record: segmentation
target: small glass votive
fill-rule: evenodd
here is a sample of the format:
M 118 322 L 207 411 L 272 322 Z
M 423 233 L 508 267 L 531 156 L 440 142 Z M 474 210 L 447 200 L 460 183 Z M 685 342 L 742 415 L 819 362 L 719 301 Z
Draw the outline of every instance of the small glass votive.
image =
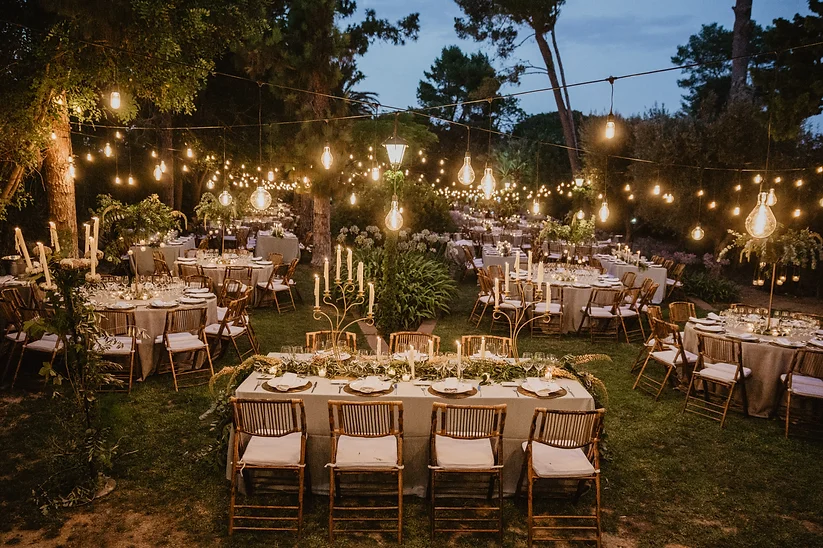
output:
M 409 382 L 411 378 L 410 374 L 408 373 L 403 373 L 401 377 L 401 380 L 404 382 Z

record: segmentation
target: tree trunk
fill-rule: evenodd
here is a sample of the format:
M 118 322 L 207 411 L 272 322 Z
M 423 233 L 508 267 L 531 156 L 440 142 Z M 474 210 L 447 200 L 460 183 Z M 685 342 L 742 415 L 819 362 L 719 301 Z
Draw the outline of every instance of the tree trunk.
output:
M 556 34 L 553 28 L 551 32 L 552 43 L 555 56 L 557 60 L 557 64 L 563 88 L 569 123 L 572 129 L 572 133 L 574 137 L 574 147 L 578 149 L 578 142 L 574 118 L 573 111 L 570 101 L 570 98 L 566 82 L 565 74 L 558 46 L 556 38 Z M 577 156 L 579 157 L 579 151 L 576 151 Z
M 173 135 L 171 129 L 159 129 L 160 143 L 159 160 L 165 162 L 166 170 L 161 179 L 162 189 L 159 194 L 162 201 L 171 208 L 176 209 L 175 169 L 174 164 Z M 167 128 L 171 126 L 171 115 L 167 113 L 160 114 L 160 123 L 162 127 Z
M 733 58 L 732 65 L 730 101 L 745 97 L 747 89 L 747 73 L 749 61 L 748 57 L 740 57 L 748 54 L 752 25 L 751 17 L 752 9 L 752 0 L 736 0 L 736 5 L 732 8 L 735 14 L 735 19 L 733 29 L 732 54 Z
M 324 259 L 331 256 L 331 244 L 330 221 L 331 210 L 330 199 L 328 196 L 313 195 L 313 241 L 312 266 L 319 267 L 323 266 Z
M 25 167 L 21 164 L 15 164 L 3 189 L 1 200 L 4 201 L 8 201 L 13 197 L 17 190 L 25 172 Z
M 551 84 L 554 89 L 554 94 L 559 116 L 563 131 L 565 144 L 568 147 L 574 147 L 576 140 L 573 127 L 569 122 L 570 117 L 564 101 L 553 59 L 552 54 L 544 34 L 539 30 L 535 28 L 535 37 L 544 60 Z M 572 148 L 567 149 L 571 168 L 573 174 L 579 172 L 580 168 L 580 163 L 576 151 Z
M 70 233 L 70 240 L 63 245 L 68 244 L 67 252 L 76 258 L 78 250 L 77 215 L 76 210 L 75 187 L 74 181 L 69 172 L 69 160 L 72 156 L 72 146 L 70 136 L 70 123 L 66 103 L 65 93 L 62 94 L 63 100 L 50 127 L 57 139 L 49 139 L 48 145 L 45 151 L 44 164 L 49 211 L 49 218 L 46 222 L 55 221 L 58 231 Z

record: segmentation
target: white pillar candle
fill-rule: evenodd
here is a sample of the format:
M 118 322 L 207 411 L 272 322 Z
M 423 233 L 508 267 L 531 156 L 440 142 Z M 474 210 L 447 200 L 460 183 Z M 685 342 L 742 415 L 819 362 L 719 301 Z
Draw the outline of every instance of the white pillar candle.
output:
M 518 249 L 517 248 L 516 252 L 514 268 L 516 276 L 520 277 L 519 276 L 520 266 L 521 263 L 520 258 L 520 250 Z
M 460 341 L 456 341 L 457 355 L 457 370 L 458 378 L 462 380 L 462 358 L 461 345 Z
M 415 350 L 413 345 L 411 345 L 407 353 L 407 357 L 410 368 L 411 376 L 412 379 L 416 378 L 415 369 Z
M 509 264 L 507 261 L 505 264 L 505 278 L 504 282 L 505 284 L 504 288 L 507 295 L 509 294 L 510 272 Z
M 495 308 L 499 307 L 499 294 L 500 290 L 499 283 L 499 278 L 495 278 L 494 293 L 494 304 Z
M 432 339 L 431 338 L 428 342 L 428 353 L 429 359 L 433 358 L 434 354 L 434 344 Z
M 91 257 L 90 261 L 91 267 L 91 274 L 93 277 L 96 273 L 96 242 L 93 237 L 90 237 L 90 249 Z
M 528 251 L 527 260 L 527 277 L 530 282 L 532 278 L 532 271 L 533 267 L 532 258 L 532 251 L 530 250 Z
M 351 281 L 353 280 L 352 257 L 352 250 L 349 248 L 347 248 L 347 278 L 350 282 Z
M 324 289 L 325 293 L 329 293 L 329 261 L 327 257 L 324 260 Z
M 84 257 L 88 255 L 90 251 L 90 240 L 89 242 L 90 234 L 90 226 L 88 223 L 84 223 L 85 234 L 84 241 Z
M 537 278 L 537 284 L 538 288 L 543 286 L 542 285 L 544 276 L 544 265 L 542 261 L 538 263 Z
M 382 349 L 382 339 L 378 334 L 377 336 L 376 351 L 376 355 L 379 357 L 381 355 Z
M 341 278 L 342 251 L 342 247 L 338 244 L 336 252 L 336 269 L 335 280 L 339 282 Z
M 96 260 L 96 252 L 99 247 L 99 217 L 93 217 L 94 224 L 93 227 L 93 235 L 95 244 L 95 262 Z
M 369 302 L 368 315 L 371 316 L 373 315 L 374 295 L 374 284 L 370 281 L 368 285 L 369 287 Z
M 357 276 L 359 289 L 359 293 L 363 294 L 363 281 L 364 265 L 362 261 L 361 260 L 358 264 L 357 271 Z
M 319 308 L 320 304 L 320 283 L 319 276 L 315 274 L 315 286 L 314 290 L 315 298 L 315 308 Z
M 485 337 L 482 337 L 481 340 L 480 357 L 481 359 L 485 359 L 486 353 L 486 342 Z
M 550 312 L 549 311 L 549 306 L 551 302 L 551 287 L 550 282 L 546 282 L 546 313 Z
M 39 249 L 40 262 L 45 276 L 45 282 L 47 287 L 51 287 L 51 278 L 47 262 L 43 244 L 38 241 L 37 245 Z
M 21 254 L 25 260 L 28 270 L 33 268 L 31 260 L 22 232 L 20 228 L 15 228 L 15 235 L 18 240 L 18 244 L 19 248 Z
M 52 248 L 56 254 L 60 252 L 60 245 L 55 222 L 50 221 L 49 224 L 51 243 Z

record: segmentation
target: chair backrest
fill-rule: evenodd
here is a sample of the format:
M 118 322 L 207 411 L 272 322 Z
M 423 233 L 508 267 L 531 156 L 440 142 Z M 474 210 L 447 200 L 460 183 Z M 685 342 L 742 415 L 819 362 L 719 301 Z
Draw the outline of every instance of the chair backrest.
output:
M 440 337 L 432 334 L 420 332 L 396 332 L 390 334 L 389 349 L 390 354 L 400 351 L 404 346 L 413 345 L 415 349 L 421 352 L 428 352 L 429 341 L 432 341 L 434 352 L 439 353 Z
M 563 303 L 564 287 L 558 284 L 550 284 L 551 298 L 551 302 L 559 303 L 562 309 Z M 545 284 L 542 290 L 545 291 Z M 543 299 L 545 301 L 545 295 Z
M 496 336 L 489 335 L 485 336 L 481 335 L 468 335 L 461 337 L 461 351 L 464 356 L 468 357 L 480 353 L 482 343 L 482 339 L 485 339 L 485 348 L 488 353 L 503 357 L 513 357 L 512 343 L 512 339 L 508 337 Z
M 687 363 L 685 350 L 678 324 L 663 321 L 662 319 L 650 318 L 650 324 L 652 332 L 652 338 L 654 341 L 654 351 L 666 350 L 667 346 L 674 346 L 678 354 L 679 363 Z
M 189 308 L 173 310 L 167 312 L 164 330 L 164 336 L 169 334 L 186 332 L 199 335 L 203 332 L 206 320 L 206 307 L 200 307 L 198 308 Z
M 252 277 L 252 266 L 247 266 L 231 265 L 226 267 L 224 277 L 224 285 L 227 280 L 238 280 L 246 285 L 250 285 Z
M 279 265 L 283 263 L 283 254 L 275 252 L 269 252 L 267 260 L 272 262 L 272 267 L 275 268 L 279 266 Z
M 202 275 L 190 275 L 183 278 L 185 283 L 186 287 L 195 288 L 211 288 L 211 280 L 208 276 Z
M 796 352 L 793 358 L 790 375 L 801 375 L 809 377 L 814 377 L 819 379 L 823 379 L 823 351 L 819 350 L 805 349 L 801 349 Z
M 224 280 L 222 288 L 220 301 L 223 303 L 240 298 L 243 293 L 243 284 L 240 280 L 228 278 Z
M 184 257 L 187 258 L 196 258 L 197 256 L 198 250 L 194 248 L 192 249 L 187 249 L 184 253 Z
M 621 283 L 627 288 L 632 288 L 636 279 L 636 273 L 632 271 L 626 271 L 621 278 Z
M 249 400 L 232 398 L 231 401 L 234 413 L 234 421 L 235 435 L 242 434 L 265 437 L 280 437 L 290 434 L 299 432 L 303 438 L 301 453 L 301 465 L 305 454 L 305 441 L 307 429 L 304 404 L 302 399 L 268 400 Z
M 7 332 L 20 332 L 23 328 L 23 322 L 19 313 L 19 305 L 16 303 L 9 300 L 4 297 L 0 297 L 0 319 L 5 326 Z
M 25 302 L 17 288 L 3 288 L 0 292 L 0 296 L 7 301 L 18 307 L 24 307 L 28 305 Z
M 674 265 L 674 261 L 671 259 L 665 259 L 662 264 L 663 268 L 665 268 L 668 272 Z
M 106 310 L 99 312 L 99 327 L 107 336 L 133 336 L 136 334 L 135 329 L 135 319 L 133 311 L 126 311 Z
M 315 352 L 324 349 L 327 342 L 331 342 L 333 337 L 333 331 L 324 331 L 306 332 L 306 345 L 307 351 Z M 338 334 L 338 344 L 347 348 L 351 351 L 355 351 L 357 347 L 356 333 L 345 331 Z
M 671 274 L 671 278 L 672 278 L 676 281 L 680 280 L 685 269 L 686 264 L 680 263 L 675 266 Z
M 294 273 L 299 262 L 299 259 L 295 258 L 289 264 L 284 275 L 283 276 L 282 283 L 289 286 L 289 281 L 293 279 Z
M 154 275 L 171 275 L 171 272 L 165 259 L 165 257 L 162 252 L 157 251 L 153 251 Z
M 641 290 L 641 294 L 646 292 L 650 286 L 654 283 L 653 279 L 649 277 L 645 277 L 639 286 Z
M 381 437 L 391 435 L 397 437 L 398 451 L 398 465 L 402 464 L 403 412 L 403 403 L 399 401 L 350 401 L 328 400 L 330 432 L 332 440 L 332 457 L 336 454 L 335 448 L 337 440 L 342 435 L 367 438 Z
M 660 285 L 652 281 L 652 283 L 648 284 L 645 290 L 641 290 L 641 298 L 637 308 L 641 309 L 645 306 L 650 307 L 659 286 Z M 645 279 L 650 281 L 650 278 Z
M 596 453 L 602 427 L 605 410 L 601 409 L 586 411 L 557 410 L 542 408 L 535 408 L 528 440 L 529 444 L 536 442 L 563 449 L 586 449 L 591 460 L 592 453 Z
M 442 436 L 459 439 L 490 439 L 494 456 L 494 465 L 500 464 L 500 449 L 502 445 L 507 406 L 503 404 L 487 406 L 477 405 L 458 405 L 436 402 L 432 405 L 430 440 L 430 455 L 436 455 L 435 436 Z
M 628 305 L 631 310 L 638 311 L 639 301 L 641 293 L 641 289 L 638 287 L 627 289 L 624 292 L 624 303 Z
M 593 289 L 586 309 L 589 309 L 593 306 L 607 308 L 612 312 L 620 305 L 622 298 L 623 290 L 619 289 L 607 288 L 609 289 Z
M 733 340 L 723 337 L 714 336 L 703 333 L 698 333 L 698 341 L 699 361 L 698 368 L 701 369 L 707 364 L 720 363 L 732 364 L 737 366 L 736 379 L 742 378 L 742 343 L 738 340 Z
M 654 305 L 649 305 L 646 309 L 646 313 L 650 321 L 653 319 L 662 320 L 662 310 L 660 306 Z
M 493 280 L 496 278 L 500 279 L 502 285 L 504 274 L 502 269 L 499 265 L 495 264 L 491 264 L 486 267 L 490 278 Z
M 202 266 L 195 264 L 190 264 L 179 262 L 177 265 L 180 276 L 184 278 L 190 276 L 203 275 L 203 271 Z
M 198 246 L 198 249 L 203 250 L 205 250 L 209 248 L 210 237 L 207 234 L 200 242 Z
M 690 317 L 695 317 L 696 315 L 694 303 L 690 302 L 673 302 L 669 304 L 669 321 L 679 323 L 687 322 Z

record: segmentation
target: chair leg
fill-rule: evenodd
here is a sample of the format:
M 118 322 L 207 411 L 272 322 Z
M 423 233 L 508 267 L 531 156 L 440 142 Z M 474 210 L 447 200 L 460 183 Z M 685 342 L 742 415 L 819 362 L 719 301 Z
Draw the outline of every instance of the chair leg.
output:
M 129 371 L 128 390 L 128 394 L 130 394 L 132 388 L 133 382 L 134 359 L 135 355 L 135 351 L 133 349 L 130 354 L 129 365 Z
M 721 429 L 724 428 L 726 417 L 734 394 L 735 386 L 734 382 L 729 389 L 729 393 L 727 397 L 726 402 L 724 406 L 723 413 L 721 420 L 721 426 L 720 424 Z
M 502 547 L 504 538 L 503 517 L 503 498 L 502 477 L 502 473 L 499 469 L 496 474 L 497 478 L 498 490 L 498 511 L 499 543 Z
M 303 525 L 304 496 L 304 490 L 305 468 L 300 468 L 298 472 L 298 516 L 297 535 L 300 539 L 302 535 Z
M 785 438 L 788 439 L 789 435 L 790 416 L 791 404 L 791 391 L 787 389 L 786 406 L 785 429 Z
M 403 470 L 401 469 L 397 471 L 398 477 L 398 529 L 397 540 L 398 544 L 402 544 L 403 524 Z
M 171 351 L 172 350 L 168 350 L 169 360 L 170 364 L 170 368 L 173 376 L 173 381 L 176 393 L 177 392 L 179 392 L 178 381 L 177 382 L 176 372 L 173 360 L 173 355 Z
M 234 521 L 235 512 L 236 496 L 236 486 L 237 470 L 234 463 L 232 463 L 231 491 L 230 494 L 229 522 L 229 535 L 233 535 Z
M 632 388 L 632 390 L 636 389 L 637 385 L 638 385 L 640 380 L 642 377 L 646 367 L 650 359 L 650 354 L 648 354 L 642 366 L 638 375 Z
M 329 542 L 332 543 L 334 542 L 334 511 L 335 489 L 335 481 L 336 481 L 334 468 L 332 467 L 330 470 L 329 495 Z
M 596 492 L 596 515 L 597 537 L 597 544 L 598 548 L 602 545 L 601 507 L 601 482 L 600 473 L 596 472 L 595 482 Z
M 427 498 L 429 502 L 429 515 L 430 535 L 430 539 L 433 540 L 435 532 L 435 505 L 436 501 L 435 486 L 435 479 L 436 471 L 429 469 L 429 490 Z
M 25 352 L 26 346 L 24 345 L 21 349 L 20 355 L 18 361 L 13 378 L 11 385 L 12 390 L 13 389 L 20 370 Z
M 533 544 L 533 527 L 534 523 L 533 498 L 533 480 L 530 471 L 528 475 L 527 496 L 528 513 L 527 522 L 527 546 L 530 548 Z
M 693 371 L 687 391 L 683 409 L 682 413 L 685 413 L 688 406 L 689 400 L 691 396 L 692 389 L 694 385 L 695 377 L 697 372 Z
M 667 371 L 662 382 L 660 387 L 656 395 L 655 396 L 655 401 L 658 401 L 660 396 L 662 393 L 670 376 L 674 369 L 669 367 L 667 367 Z

